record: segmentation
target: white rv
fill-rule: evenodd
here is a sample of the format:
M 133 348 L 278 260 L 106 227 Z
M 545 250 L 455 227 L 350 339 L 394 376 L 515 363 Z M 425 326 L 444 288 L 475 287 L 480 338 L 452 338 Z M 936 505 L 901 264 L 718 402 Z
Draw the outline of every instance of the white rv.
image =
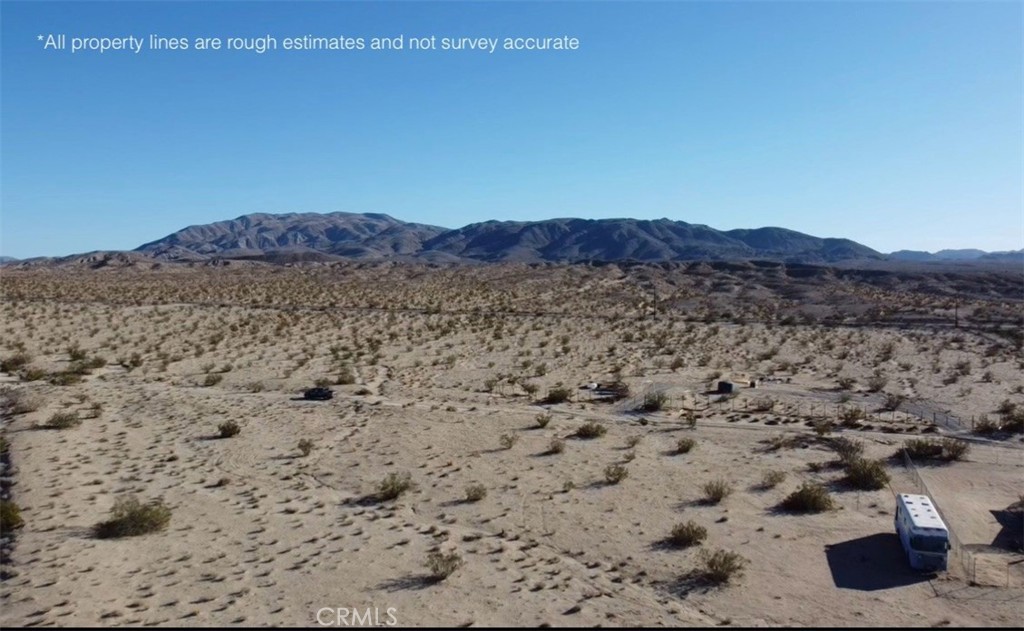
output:
M 894 520 L 896 530 L 912 568 L 929 571 L 946 571 L 948 552 L 950 548 L 948 529 L 929 497 L 925 495 L 907 494 L 898 494 L 896 512 Z

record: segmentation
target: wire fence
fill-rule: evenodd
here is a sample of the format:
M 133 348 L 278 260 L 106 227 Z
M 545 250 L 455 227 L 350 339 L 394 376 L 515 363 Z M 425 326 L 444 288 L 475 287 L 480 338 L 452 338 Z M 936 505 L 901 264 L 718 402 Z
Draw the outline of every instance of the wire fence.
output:
M 949 519 L 939 506 L 935 495 L 928 486 L 907 451 L 903 448 L 902 453 L 904 467 L 917 487 L 917 491 L 931 498 L 933 505 L 948 529 L 950 548 L 950 566 L 957 565 L 963 573 L 964 578 L 971 583 L 1003 587 L 1024 587 L 1024 560 L 1014 555 L 1003 554 L 989 550 L 988 546 L 965 544 L 955 532 Z

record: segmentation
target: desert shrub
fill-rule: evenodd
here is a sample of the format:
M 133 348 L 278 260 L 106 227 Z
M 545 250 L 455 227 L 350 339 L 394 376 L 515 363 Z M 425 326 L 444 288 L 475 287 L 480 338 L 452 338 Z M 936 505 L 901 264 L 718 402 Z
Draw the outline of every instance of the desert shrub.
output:
M 906 399 L 905 395 L 893 393 L 886 393 L 884 399 L 882 406 L 884 410 L 890 411 L 894 411 L 898 410 L 900 406 Z
M 683 419 L 688 429 L 696 429 L 697 423 L 697 416 L 694 410 L 686 410 L 683 416 Z
M 942 457 L 942 444 L 936 439 L 929 439 L 912 439 L 905 441 L 901 449 L 906 452 L 912 460 L 938 459 Z
M 713 552 L 703 550 L 700 559 L 703 567 L 700 572 L 701 577 L 708 582 L 718 585 L 727 583 L 740 576 L 747 562 L 742 556 L 734 552 L 723 550 L 717 550 Z
M 785 471 L 775 470 L 768 471 L 763 475 L 760 487 L 764 489 L 770 489 L 780 484 L 786 479 L 787 475 Z
M 961 460 L 966 456 L 970 448 L 969 443 L 953 438 L 938 439 L 934 438 L 912 439 L 906 441 L 901 449 L 906 451 L 912 460 Z M 897 455 L 901 455 L 898 450 Z
M 876 490 L 884 488 L 888 484 L 890 477 L 886 470 L 883 462 L 879 460 L 872 460 L 857 458 L 846 463 L 845 468 L 846 474 L 843 482 L 854 488 L 862 490 Z
M 819 483 L 805 482 L 800 488 L 789 495 L 782 501 L 781 506 L 786 511 L 801 513 L 817 513 L 833 509 L 835 504 L 827 488 Z
M 12 501 L 2 500 L 0 503 L 0 533 L 9 533 L 24 526 L 24 521 L 21 515 L 19 506 Z
M 6 412 L 12 415 L 22 414 L 35 411 L 41 407 L 42 403 L 41 399 L 23 390 L 4 390 L 0 396 L 2 399 L 0 405 Z
M 843 407 L 838 414 L 842 425 L 848 427 L 854 425 L 859 421 L 865 418 L 865 413 L 861 408 L 855 407 Z
M 466 487 L 466 501 L 471 503 L 480 501 L 486 497 L 487 493 L 487 488 L 481 484 L 473 484 Z
M 710 504 L 718 504 L 732 492 L 732 486 L 727 480 L 718 479 L 706 483 L 702 488 L 704 495 L 704 502 Z
M 548 426 L 552 419 L 552 416 L 550 412 L 546 412 L 538 415 L 535 420 L 538 427 L 542 429 Z
M 314 441 L 310 439 L 301 439 L 298 443 L 298 449 L 303 457 L 308 456 L 312 451 L 315 445 Z
M 220 383 L 223 379 L 223 374 L 207 374 L 203 381 L 203 387 L 211 387 L 216 385 Z
M 1003 422 L 1002 429 L 1009 432 L 1016 433 L 1024 433 L 1024 410 L 1020 409 L 1017 409 L 1012 412 L 1003 416 Z
M 463 561 L 461 557 L 457 552 L 453 551 L 446 554 L 439 551 L 436 551 L 429 554 L 426 565 L 433 580 L 439 582 L 447 578 L 463 565 Z
M 838 388 L 842 390 L 850 390 L 855 384 L 855 380 L 850 377 L 841 377 L 837 379 Z
M 640 409 L 645 412 L 656 412 L 662 410 L 665 406 L 667 402 L 667 395 L 662 392 L 646 393 Z
M 82 375 L 73 372 L 65 371 L 62 372 L 51 374 L 49 380 L 51 384 L 59 386 L 65 386 L 74 385 L 82 382 Z
M 137 536 L 163 530 L 169 523 L 171 516 L 171 509 L 159 501 L 154 501 L 144 505 L 135 497 L 119 498 L 115 503 L 109 519 L 94 526 L 94 535 L 101 539 Z
M 611 464 L 605 468 L 604 473 L 606 482 L 610 485 L 614 485 L 619 483 L 627 477 L 628 477 L 628 471 L 625 466 L 618 464 Z
M 378 495 L 380 499 L 387 501 L 395 499 L 412 488 L 413 484 L 411 479 L 411 475 L 407 472 L 399 473 L 391 472 L 383 479 L 378 488 Z
M 668 538 L 668 543 L 676 547 L 684 548 L 693 546 L 699 544 L 706 539 L 707 533 L 706 528 L 696 523 L 691 520 L 674 526 Z
M 48 373 L 42 369 L 29 366 L 23 369 L 19 373 L 19 377 L 24 381 L 38 381 L 47 377 Z
M 548 391 L 545 403 L 552 404 L 556 404 L 563 403 L 569 400 L 571 396 L 571 392 L 567 388 L 561 387 L 557 387 Z
M 1001 425 L 999 422 L 989 419 L 987 415 L 982 415 L 972 429 L 973 432 L 980 435 L 988 435 L 996 433 L 1001 429 Z
M 565 449 L 565 440 L 555 437 L 550 442 L 546 453 L 550 455 L 559 454 L 563 453 Z
M 46 427 L 50 429 L 58 429 L 60 430 L 75 427 L 81 424 L 81 420 L 75 412 L 57 412 L 52 415 L 46 423 Z
M 223 439 L 229 438 L 238 435 L 241 431 L 241 429 L 237 422 L 233 421 L 228 421 L 218 425 L 218 436 Z
M 812 422 L 812 426 L 815 433 L 819 436 L 827 436 L 833 431 L 833 422 L 826 420 L 818 420 Z
M 676 445 L 676 454 L 684 454 L 689 452 L 695 447 L 696 443 L 695 439 L 687 437 L 684 437 L 677 440 Z
M 77 344 L 73 344 L 67 348 L 68 355 L 71 361 L 80 361 L 86 359 L 86 352 L 80 348 Z
M 499 440 L 501 445 L 503 449 L 509 450 L 518 442 L 519 436 L 515 434 L 506 433 L 501 435 Z
M 631 449 L 636 447 L 642 440 L 642 436 L 629 436 L 626 441 L 626 447 Z
M 594 421 L 589 421 L 580 427 L 579 427 L 575 435 L 579 438 L 584 439 L 592 439 L 604 436 L 608 429 L 603 425 Z
M 356 381 L 356 377 L 352 368 L 348 365 L 344 365 L 339 368 L 338 375 L 335 380 L 336 385 L 353 385 Z
M 942 449 L 942 457 L 947 460 L 959 461 L 965 458 L 970 449 L 970 444 L 962 440 L 948 437 L 941 439 Z
M 879 373 L 875 373 L 867 379 L 866 385 L 869 392 L 880 392 L 888 382 L 888 378 Z
M 0 372 L 10 373 L 12 374 L 32 361 L 32 356 L 22 352 L 0 360 Z
M 996 410 L 997 413 L 1003 416 L 1006 416 L 1015 412 L 1017 408 L 1017 404 L 1013 402 L 1008 399 L 1004 399 L 999 405 Z
M 831 440 L 830 445 L 839 457 L 840 461 L 844 464 L 861 458 L 864 451 L 864 445 L 862 442 L 844 437 L 839 437 Z
M 314 382 L 314 386 L 318 388 L 326 388 L 333 384 L 331 378 L 319 378 Z

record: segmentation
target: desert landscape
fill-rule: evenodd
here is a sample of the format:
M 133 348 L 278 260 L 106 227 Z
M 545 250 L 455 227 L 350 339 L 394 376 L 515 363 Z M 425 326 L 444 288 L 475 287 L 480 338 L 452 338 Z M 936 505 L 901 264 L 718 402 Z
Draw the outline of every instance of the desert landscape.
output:
M 1011 626 L 1024 622 L 1021 503 L 1024 474 L 1024 371 L 1019 268 L 862 269 L 770 262 L 428 264 L 412 262 L 159 261 L 127 253 L 36 265 L 6 265 L 1 272 L 4 527 L 0 622 L 4 626 L 99 625 L 325 625 L 353 611 L 375 615 L 370 624 L 473 626 Z M 955 537 L 947 573 L 921 574 L 910 569 L 893 529 L 894 493 L 930 493 Z M 314 386 L 330 388 L 333 398 L 307 401 L 302 394 Z

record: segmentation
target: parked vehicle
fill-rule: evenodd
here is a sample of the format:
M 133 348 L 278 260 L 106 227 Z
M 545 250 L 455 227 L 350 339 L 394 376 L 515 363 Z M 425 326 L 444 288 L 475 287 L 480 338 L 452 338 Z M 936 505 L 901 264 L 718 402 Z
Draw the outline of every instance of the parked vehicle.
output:
M 948 552 L 950 548 L 948 529 L 930 498 L 926 495 L 908 494 L 898 494 L 894 522 L 896 531 L 912 568 L 925 571 L 946 571 L 948 563 Z
M 304 391 L 303 397 L 308 400 L 328 400 L 333 398 L 333 392 L 331 389 L 323 387 L 315 387 Z

